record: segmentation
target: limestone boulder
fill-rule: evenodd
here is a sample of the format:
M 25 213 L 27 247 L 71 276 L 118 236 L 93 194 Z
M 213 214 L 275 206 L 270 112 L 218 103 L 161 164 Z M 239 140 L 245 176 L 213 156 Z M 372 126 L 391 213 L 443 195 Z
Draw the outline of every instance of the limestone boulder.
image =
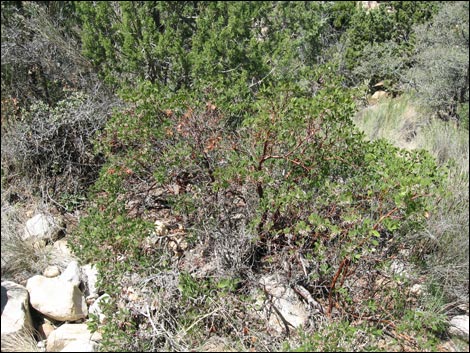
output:
M 81 324 L 64 324 L 51 333 L 48 339 L 46 348 L 48 352 L 94 352 L 97 346 L 98 336 L 91 333 L 88 328 L 86 323 Z
M 71 284 L 78 287 L 80 284 L 82 275 L 80 267 L 77 261 L 71 261 L 68 265 L 66 269 L 64 271 L 60 276 L 60 280 Z
M 50 266 L 49 266 L 44 270 L 43 275 L 46 277 L 51 278 L 56 277 L 60 275 L 60 270 L 58 266 L 54 265 Z
M 26 288 L 20 285 L 10 281 L 5 281 L 1 283 L 1 334 L 12 334 L 32 328 L 32 321 L 29 309 L 29 294 Z
M 98 298 L 98 291 L 97 282 L 98 272 L 97 267 L 91 264 L 88 264 L 81 267 L 82 273 L 82 277 L 83 281 L 85 284 L 85 293 L 87 300 L 90 299 L 94 299 Z
M 291 326 L 295 328 L 306 325 L 309 318 L 308 307 L 301 301 L 299 297 L 290 287 L 283 283 L 284 281 L 276 279 L 274 276 L 265 276 L 261 278 L 260 283 L 266 293 L 269 296 L 268 301 L 275 308 L 267 306 L 264 311 L 270 327 L 281 333 L 286 330 L 286 324 L 284 320 Z
M 25 227 L 23 238 L 23 240 L 29 239 L 38 240 L 57 240 L 59 236 L 60 231 L 62 228 L 61 221 L 49 215 L 39 213 L 34 216 L 27 221 Z
M 54 242 L 53 247 L 61 253 L 66 257 L 71 257 L 72 255 L 72 253 L 67 243 L 67 239 L 66 241 L 65 237 Z
M 372 9 L 374 9 L 378 7 L 379 5 L 378 1 L 361 1 L 362 7 L 368 11 Z
M 59 277 L 48 278 L 40 275 L 32 277 L 28 280 L 26 287 L 29 293 L 31 305 L 38 311 L 47 317 L 59 321 L 74 321 L 82 319 L 88 315 L 88 311 L 84 296 L 79 287 L 80 283 L 80 269 L 76 261 L 72 261 L 65 270 Z
M 467 342 L 468 344 L 469 340 L 469 316 L 467 315 L 459 315 L 453 317 L 450 322 L 449 329 L 449 333 L 451 336 L 455 336 L 460 338 Z
M 375 104 L 380 101 L 388 97 L 388 93 L 384 91 L 380 90 L 378 91 L 377 91 L 371 96 L 369 100 L 369 104 Z
M 73 341 L 67 344 L 64 348 L 59 351 L 61 352 L 95 352 L 97 347 L 96 343 L 92 342 L 85 341 L 81 341 L 77 340 L 78 341 Z

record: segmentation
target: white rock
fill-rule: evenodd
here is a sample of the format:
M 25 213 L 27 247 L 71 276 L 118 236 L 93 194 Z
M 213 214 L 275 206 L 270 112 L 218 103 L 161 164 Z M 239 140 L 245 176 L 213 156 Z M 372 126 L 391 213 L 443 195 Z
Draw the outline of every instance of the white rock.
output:
M 393 260 L 390 266 L 390 269 L 393 274 L 398 276 L 402 276 L 406 278 L 410 278 L 410 274 L 406 263 L 400 260 L 396 259 L 397 260 Z
M 64 324 L 52 332 L 47 341 L 47 351 L 52 352 L 65 351 L 62 349 L 67 349 L 68 352 L 74 351 L 79 352 L 89 352 L 94 350 L 88 350 L 94 343 L 91 332 L 88 329 L 87 324 Z M 71 346 L 67 346 L 72 343 L 74 344 Z M 73 350 L 69 350 L 73 348 Z
M 29 295 L 26 288 L 11 281 L 6 281 L 1 283 L 1 335 L 16 333 L 32 327 L 32 322 L 29 307 Z
M 421 296 L 423 293 L 424 289 L 423 285 L 419 284 L 414 284 L 410 289 L 410 294 L 411 294 L 417 297 Z
M 95 352 L 97 344 L 93 342 L 86 341 L 76 340 L 78 341 L 73 341 L 67 344 L 66 344 L 64 348 L 59 351 L 61 352 Z
M 61 277 L 49 278 L 38 275 L 28 279 L 26 287 L 29 292 L 31 305 L 41 313 L 50 318 L 60 321 L 75 321 L 86 317 L 88 313 L 86 303 L 83 294 L 78 287 L 69 281 L 62 280 Z
M 366 9 L 366 11 L 368 11 L 375 8 L 379 6 L 379 2 L 377 1 L 361 1 L 362 7 Z
M 295 292 L 289 287 L 281 284 L 272 276 L 265 276 L 260 280 L 260 284 L 263 286 L 267 293 L 271 296 L 272 303 L 281 314 L 286 321 L 295 328 L 305 325 L 308 321 L 309 315 L 306 306 L 299 298 Z M 267 307 L 265 312 L 270 326 L 279 332 L 281 332 L 286 329 L 283 321 L 275 311 Z
M 54 265 L 53 266 L 49 266 L 44 270 L 43 275 L 46 277 L 50 278 L 57 277 L 59 274 L 60 276 L 60 270 L 58 266 Z
M 449 334 L 455 336 L 456 336 L 464 340 L 468 343 L 469 341 L 469 316 L 467 315 L 459 315 L 453 317 L 450 322 L 449 330 Z
M 46 240 L 48 239 L 55 240 L 57 239 L 60 228 L 61 228 L 58 223 L 52 216 L 48 215 L 41 214 L 37 214 L 27 221 L 26 224 L 23 239 L 24 240 L 31 238 Z
M 295 328 L 305 325 L 308 321 L 308 312 L 307 312 L 304 304 L 292 296 L 296 294 L 290 288 L 286 294 L 286 298 L 274 298 L 273 303 L 282 315 L 286 321 L 290 324 Z M 270 316 L 269 321 L 270 325 L 277 329 L 275 330 L 281 331 L 285 330 L 285 326 L 281 318 L 276 314 Z
M 154 223 L 155 227 L 155 234 L 158 236 L 163 236 L 167 234 L 168 232 L 166 225 L 161 221 L 160 220 L 156 220 Z
M 38 340 L 37 347 L 39 352 L 46 352 L 46 340 L 40 340 L 39 342 Z
M 48 336 L 56 329 L 49 320 L 45 319 L 44 318 L 44 323 L 39 325 L 39 332 L 41 335 L 43 337 L 47 339 Z
M 78 287 L 80 285 L 81 279 L 81 273 L 80 268 L 77 261 L 71 261 L 63 273 L 61 274 L 60 279 L 64 281 L 64 282 L 68 282 Z
M 93 298 L 97 298 L 98 296 L 97 280 L 98 272 L 97 267 L 91 264 L 87 264 L 87 265 L 82 266 L 82 274 L 84 278 L 84 282 L 86 283 L 86 287 L 85 294 L 88 298 L 92 297 Z
M 376 91 L 369 99 L 369 104 L 373 105 L 374 104 L 375 104 L 381 100 L 388 97 L 388 93 L 384 91 Z
M 68 257 L 72 256 L 71 250 L 69 248 L 67 242 L 67 240 L 63 238 L 64 239 L 60 239 L 54 242 L 53 246 L 60 252 L 64 254 L 67 258 Z

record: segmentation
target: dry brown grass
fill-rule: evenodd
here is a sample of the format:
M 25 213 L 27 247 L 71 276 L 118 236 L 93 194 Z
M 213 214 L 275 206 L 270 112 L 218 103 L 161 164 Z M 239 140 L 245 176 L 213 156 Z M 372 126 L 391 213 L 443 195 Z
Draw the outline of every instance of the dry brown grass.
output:
M 428 280 L 440 284 L 447 301 L 468 304 L 469 266 L 469 140 L 468 131 L 455 125 L 451 122 L 445 122 L 438 119 L 429 119 L 417 106 L 411 96 L 405 95 L 394 99 L 385 101 L 373 107 L 367 108 L 356 116 L 355 121 L 358 127 L 371 139 L 384 138 L 398 147 L 410 149 L 423 149 L 431 153 L 436 159 L 439 164 L 448 166 L 448 173 L 447 178 L 444 182 L 447 194 L 444 198 L 435 201 L 435 210 L 430 217 L 424 230 L 416 234 L 409 234 L 407 240 L 413 248 L 415 253 L 423 262 Z
M 36 339 L 35 339 L 33 331 L 29 329 L 25 329 L 14 333 L 6 335 L 2 335 L 1 340 L 1 352 L 39 352 L 42 351 L 38 348 Z
M 47 244 L 43 241 L 22 240 L 26 220 L 37 212 L 47 212 L 49 206 L 38 203 L 37 199 L 29 198 L 24 203 L 20 202 L 12 204 L 5 200 L 3 191 L 2 189 L 1 228 L 1 270 L 2 280 L 11 280 L 20 284 L 25 284 L 27 279 L 37 274 L 41 274 L 47 266 L 56 265 L 64 269 L 73 258 L 64 254 L 50 244 Z

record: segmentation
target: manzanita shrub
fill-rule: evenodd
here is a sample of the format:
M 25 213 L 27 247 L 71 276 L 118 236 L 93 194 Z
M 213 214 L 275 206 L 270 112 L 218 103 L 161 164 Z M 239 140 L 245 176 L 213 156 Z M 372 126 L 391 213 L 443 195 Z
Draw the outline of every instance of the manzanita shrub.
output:
M 125 273 L 149 274 L 174 269 L 171 257 L 163 251 L 146 253 L 141 244 L 150 232 L 151 224 L 129 214 L 121 194 L 131 194 L 140 179 L 150 186 L 165 188 L 176 184 L 179 191 L 165 194 L 173 216 L 180 220 L 198 242 L 209 241 L 218 246 L 221 232 L 227 238 L 250 236 L 252 253 L 241 253 L 230 256 L 242 256 L 246 266 L 239 269 L 238 277 L 244 278 L 244 271 L 261 272 L 274 269 L 283 273 L 292 284 L 301 283 L 313 292 L 315 287 L 322 290 L 314 295 L 323 299 L 327 315 L 331 315 L 334 307 L 340 303 L 344 311 L 354 317 L 362 311 L 360 293 L 352 291 L 348 283 L 362 278 L 364 287 L 374 288 L 376 277 L 367 275 L 382 267 L 398 250 L 402 234 L 419 229 L 430 210 L 430 200 L 439 196 L 442 176 L 430 155 L 422 151 L 405 151 L 394 147 L 382 140 L 370 143 L 354 127 L 350 119 L 355 109 L 352 93 L 324 76 L 320 88 L 312 92 L 294 85 L 261 87 L 238 127 L 232 124 L 221 99 L 207 91 L 201 94 L 166 94 L 164 89 L 146 84 L 133 94 L 129 110 L 116 114 L 108 123 L 98 144 L 108 161 L 94 190 L 95 200 L 74 239 L 75 246 L 84 258 L 96 259 L 102 272 L 104 290 L 119 295 L 116 285 Z M 231 243 L 242 242 L 247 239 L 230 239 Z M 217 229 L 218 238 L 210 232 Z M 242 227 L 246 232 L 236 231 Z

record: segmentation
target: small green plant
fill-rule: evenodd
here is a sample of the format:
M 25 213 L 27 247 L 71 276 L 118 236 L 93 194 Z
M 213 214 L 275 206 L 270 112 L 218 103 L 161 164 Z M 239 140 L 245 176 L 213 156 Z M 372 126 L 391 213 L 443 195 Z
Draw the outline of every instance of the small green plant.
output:
M 178 288 L 180 289 L 183 299 L 186 300 L 196 299 L 205 295 L 209 293 L 211 285 L 210 281 L 198 281 L 193 278 L 190 274 L 186 273 L 181 273 L 179 277 L 179 283 Z
M 345 320 L 335 322 L 320 327 L 318 331 L 312 334 L 311 333 L 301 332 L 299 342 L 294 345 L 288 342 L 284 343 L 284 351 L 295 352 L 311 352 L 340 351 L 344 352 L 353 351 L 385 351 L 379 348 L 378 341 L 383 334 L 382 330 L 366 325 L 368 324 L 353 325 Z

